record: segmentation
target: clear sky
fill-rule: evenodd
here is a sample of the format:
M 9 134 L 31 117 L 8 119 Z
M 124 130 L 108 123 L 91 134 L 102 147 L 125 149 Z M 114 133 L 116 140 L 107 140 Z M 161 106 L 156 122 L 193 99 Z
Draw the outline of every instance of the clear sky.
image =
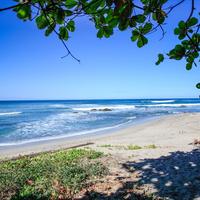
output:
M 67 53 L 56 36 L 45 37 L 43 31 L 37 29 L 33 22 L 23 22 L 19 20 L 12 11 L 0 12 L 0 100 L 10 99 L 65 99 L 132 98 L 163 98 L 186 97 L 198 97 L 200 92 L 195 87 L 196 83 L 200 81 L 200 72 L 197 67 L 188 72 L 185 68 L 184 62 L 167 60 L 159 66 L 155 66 L 158 52 L 166 52 L 172 48 L 177 41 L 173 34 L 173 29 L 176 25 L 179 18 L 185 19 L 187 12 L 188 0 L 186 4 L 180 7 L 168 20 L 168 24 L 165 29 L 167 33 L 164 39 L 160 41 L 161 33 L 152 34 L 148 45 L 143 48 L 139 49 L 130 40 L 131 31 L 120 32 L 116 30 L 114 35 L 109 39 L 100 39 L 96 38 L 96 31 L 91 23 L 86 19 L 81 19 L 77 23 L 77 31 L 71 35 L 68 45 L 72 52 L 81 60 L 80 64 L 69 57 L 63 59 L 59 58 Z M 9 4 L 12 5 L 15 1 L 1 0 L 0 7 L 4 7 Z

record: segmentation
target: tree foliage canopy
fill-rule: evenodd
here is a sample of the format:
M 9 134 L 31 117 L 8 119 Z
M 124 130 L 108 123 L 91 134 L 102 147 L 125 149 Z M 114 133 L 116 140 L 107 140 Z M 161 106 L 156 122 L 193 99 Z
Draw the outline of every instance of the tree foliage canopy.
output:
M 69 38 L 70 33 L 75 31 L 76 27 L 75 21 L 80 17 L 87 16 L 94 23 L 97 33 L 97 38 L 108 38 L 114 33 L 114 29 L 117 29 L 121 31 L 128 30 L 131 32 L 131 40 L 136 43 L 139 48 L 140 48 L 147 44 L 149 34 L 160 30 L 163 38 L 165 34 L 164 28 L 167 18 L 170 14 L 173 11 L 182 4 L 186 2 L 186 0 L 139 0 L 135 1 L 131 0 L 15 0 L 16 4 L 6 8 L 1 8 L 0 11 L 12 9 L 16 12 L 17 16 L 24 21 L 28 20 L 35 21 L 38 29 L 43 29 L 46 36 L 48 36 L 52 33 L 56 33 L 59 38 L 67 50 L 67 55 L 71 55 L 75 59 L 79 61 L 71 52 L 68 48 L 66 42 Z M 175 60 L 180 60 L 182 59 L 186 61 L 186 69 L 189 70 L 199 62 L 200 42 L 200 22 L 199 18 L 200 12 L 199 0 L 189 0 L 190 6 L 188 6 L 188 15 L 187 19 L 181 19 L 174 30 L 174 35 L 178 37 L 180 43 L 176 45 L 164 55 L 160 53 L 157 60 L 156 65 L 159 65 L 166 57 Z M 200 90 L 200 82 L 196 85 Z

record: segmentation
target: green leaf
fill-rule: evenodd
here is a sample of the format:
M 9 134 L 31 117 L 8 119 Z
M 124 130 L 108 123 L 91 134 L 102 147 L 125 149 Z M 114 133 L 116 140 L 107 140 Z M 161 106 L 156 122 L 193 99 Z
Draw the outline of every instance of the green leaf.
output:
M 66 6 L 69 10 L 70 9 L 78 5 L 78 3 L 74 0 L 66 0 Z
M 196 86 L 199 90 L 200 88 L 200 83 L 196 84 Z
M 65 10 L 65 14 L 66 16 L 70 16 L 74 14 L 73 13 L 71 10 Z
M 152 16 L 153 20 L 156 21 L 157 21 L 157 17 L 156 13 L 153 13 Z
M 158 10 L 156 13 L 156 18 L 158 23 L 161 24 L 165 21 L 165 17 L 166 13 L 162 10 Z
M 164 58 L 164 55 L 162 54 L 158 54 L 159 61 L 162 62 L 163 62 Z
M 106 0 L 106 5 L 110 7 L 113 3 L 113 1 L 111 0 Z
M 137 40 L 138 38 L 138 36 L 134 35 L 130 37 L 132 38 L 131 39 L 133 42 Z
M 132 17 L 129 21 L 130 28 L 131 27 L 136 27 L 137 23 L 134 17 Z
M 43 15 L 41 15 L 36 18 L 36 22 L 38 29 L 42 29 L 46 28 L 49 24 L 45 16 Z
M 72 32 L 76 31 L 75 30 L 75 22 L 72 20 L 70 20 L 67 24 L 67 29 Z
M 26 5 L 28 6 L 24 6 L 18 10 L 17 11 L 17 16 L 18 18 L 26 20 L 30 18 L 31 14 L 30 6 Z
M 137 40 L 139 36 L 139 32 L 137 30 L 133 30 L 132 33 L 131 41 L 132 39 L 132 41 L 136 41 Z
M 186 68 L 187 70 L 191 70 L 192 66 L 192 62 L 191 64 L 190 62 L 186 64 Z
M 142 31 L 143 34 L 146 34 L 150 32 L 153 26 L 151 23 L 146 23 L 143 28 Z
M 100 29 L 97 33 L 97 37 L 100 38 L 102 38 L 104 36 L 104 32 L 103 29 Z
M 113 34 L 113 29 L 111 27 L 105 26 L 103 27 L 104 35 L 107 39 L 108 38 Z
M 125 11 L 126 7 L 127 9 L 128 4 L 124 4 L 123 6 L 123 3 L 122 6 L 120 6 L 118 11 L 120 15 L 121 14 Z
M 185 22 L 184 21 L 180 21 L 178 25 L 180 29 L 184 29 L 186 26 Z
M 109 25 L 114 28 L 115 27 L 117 26 L 119 22 L 118 18 L 113 18 L 109 21 Z
M 56 18 L 56 22 L 59 24 L 63 24 L 64 23 L 65 15 L 65 11 L 62 9 L 58 9 L 57 12 Z
M 107 12 L 106 13 L 107 16 L 105 17 L 106 23 L 108 23 L 114 18 L 113 13 L 113 12 L 114 11 L 110 10 Z
M 59 28 L 59 35 L 60 39 L 67 40 L 68 40 L 69 37 L 67 28 L 63 26 Z
M 53 25 L 49 25 L 45 32 L 45 36 L 48 36 L 52 33 L 56 26 L 55 24 L 51 24 Z
M 136 21 L 136 22 L 140 23 L 144 23 L 145 19 L 146 21 L 146 16 L 141 14 L 135 16 L 134 17 Z
M 158 54 L 158 59 L 156 63 L 156 65 L 158 65 L 162 62 L 164 61 L 164 55 L 162 54 Z
M 185 33 L 181 33 L 178 37 L 180 41 L 181 40 L 183 39 L 187 36 L 186 35 Z
M 198 19 L 194 17 L 190 18 L 187 22 L 187 25 L 190 27 L 196 25 L 198 23 Z
M 99 1 L 95 0 L 91 0 L 93 1 L 89 1 L 91 2 L 89 3 L 87 8 L 89 8 L 89 11 L 87 12 L 92 12 L 97 10 L 101 5 L 102 4 L 102 0 L 97 0 Z
M 124 20 L 126 21 L 120 22 L 118 26 L 119 30 L 123 31 L 127 29 L 129 25 L 129 21 L 128 20 Z
M 193 63 L 194 61 L 194 57 L 190 54 L 186 60 L 188 62 Z
M 194 58 L 198 58 L 199 57 L 199 53 L 197 52 L 193 52 L 192 54 Z
M 140 35 L 137 42 L 137 46 L 140 48 L 144 46 L 144 45 L 148 43 L 148 39 L 142 35 Z
M 20 9 L 17 14 L 17 17 L 21 19 L 27 18 L 26 17 L 27 15 L 25 10 L 24 9 Z
M 174 30 L 174 34 L 177 35 L 181 34 L 180 33 L 180 29 L 179 28 L 175 28 Z

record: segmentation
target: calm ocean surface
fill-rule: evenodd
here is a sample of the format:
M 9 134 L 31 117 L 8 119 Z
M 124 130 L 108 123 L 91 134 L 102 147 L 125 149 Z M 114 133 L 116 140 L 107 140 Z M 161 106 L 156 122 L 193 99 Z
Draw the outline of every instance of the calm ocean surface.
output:
M 190 112 L 200 112 L 200 99 L 137 99 L 132 100 L 128 99 L 129 100 L 79 100 L 45 101 L 0 101 L 0 146 L 12 145 L 17 144 L 21 144 L 29 142 L 76 135 L 80 135 L 100 131 L 107 130 L 118 127 L 145 119 L 177 113 Z M 102 111 L 98 110 L 106 108 L 111 109 L 111 111 Z

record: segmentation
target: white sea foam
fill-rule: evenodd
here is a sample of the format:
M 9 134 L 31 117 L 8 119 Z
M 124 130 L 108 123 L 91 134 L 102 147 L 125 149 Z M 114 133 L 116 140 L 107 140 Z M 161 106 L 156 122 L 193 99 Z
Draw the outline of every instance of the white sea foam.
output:
M 174 114 L 179 114 L 181 112 L 176 111 L 171 112 Z
M 54 105 L 50 105 L 50 107 L 55 108 L 68 108 L 68 106 L 63 104 L 52 104 Z
M 2 112 L 4 113 L 0 113 L 0 116 L 15 115 L 21 114 L 21 112 Z
M 128 117 L 127 119 L 132 120 L 132 119 L 136 119 L 138 117 L 134 116 L 130 116 L 132 117 Z
M 162 104 L 148 105 L 144 105 L 142 106 L 149 107 L 183 107 L 196 106 L 200 106 L 200 103 L 193 103 L 189 104 Z
M 96 106 L 86 107 L 79 107 L 73 108 L 73 110 L 80 111 L 91 111 L 92 109 L 96 109 L 97 111 L 101 109 L 101 110 L 105 109 L 118 110 L 124 110 L 131 109 L 135 109 L 135 106 L 133 105 L 118 105 L 114 106 L 100 106 L 94 107 Z
M 154 103 L 171 103 L 176 101 L 174 100 L 155 100 L 150 102 Z
M 88 134 L 102 132 L 107 130 L 111 130 L 122 126 L 131 122 L 132 121 L 128 121 L 128 122 L 123 123 L 113 126 L 106 127 L 102 128 L 100 128 L 89 130 L 84 131 L 74 132 L 68 134 L 64 134 L 57 136 L 48 136 L 41 138 L 30 139 L 22 141 L 13 142 L 5 143 L 0 143 L 0 146 L 7 146 L 20 145 L 29 143 L 38 142 L 46 141 L 51 140 L 66 138 L 70 137 L 83 135 Z
M 64 132 L 69 132 L 77 130 L 82 130 L 85 125 L 93 121 L 103 120 L 105 116 L 95 116 L 85 112 L 78 112 L 74 113 L 68 112 L 64 112 L 59 114 L 49 116 L 42 120 L 35 121 L 29 122 L 22 122 L 18 124 L 17 125 L 16 130 L 9 134 L 10 139 L 11 138 L 19 137 L 22 139 L 32 139 L 29 137 L 35 137 L 35 138 L 52 136 L 56 135 L 60 135 Z
M 14 134 L 17 135 L 25 136 L 30 134 L 31 131 L 35 136 L 42 134 L 41 135 L 46 134 L 50 131 L 49 130 L 59 133 L 60 132 L 62 132 L 62 130 L 70 130 L 71 126 L 72 125 L 77 122 L 80 121 L 85 121 L 90 120 L 88 121 L 96 120 L 96 118 L 94 117 L 92 118 L 88 116 L 85 116 L 88 114 L 81 112 L 75 113 L 63 112 L 65 113 L 60 113 L 56 115 L 50 116 L 42 120 L 35 121 L 29 122 L 23 122 L 18 124 L 16 130 Z

